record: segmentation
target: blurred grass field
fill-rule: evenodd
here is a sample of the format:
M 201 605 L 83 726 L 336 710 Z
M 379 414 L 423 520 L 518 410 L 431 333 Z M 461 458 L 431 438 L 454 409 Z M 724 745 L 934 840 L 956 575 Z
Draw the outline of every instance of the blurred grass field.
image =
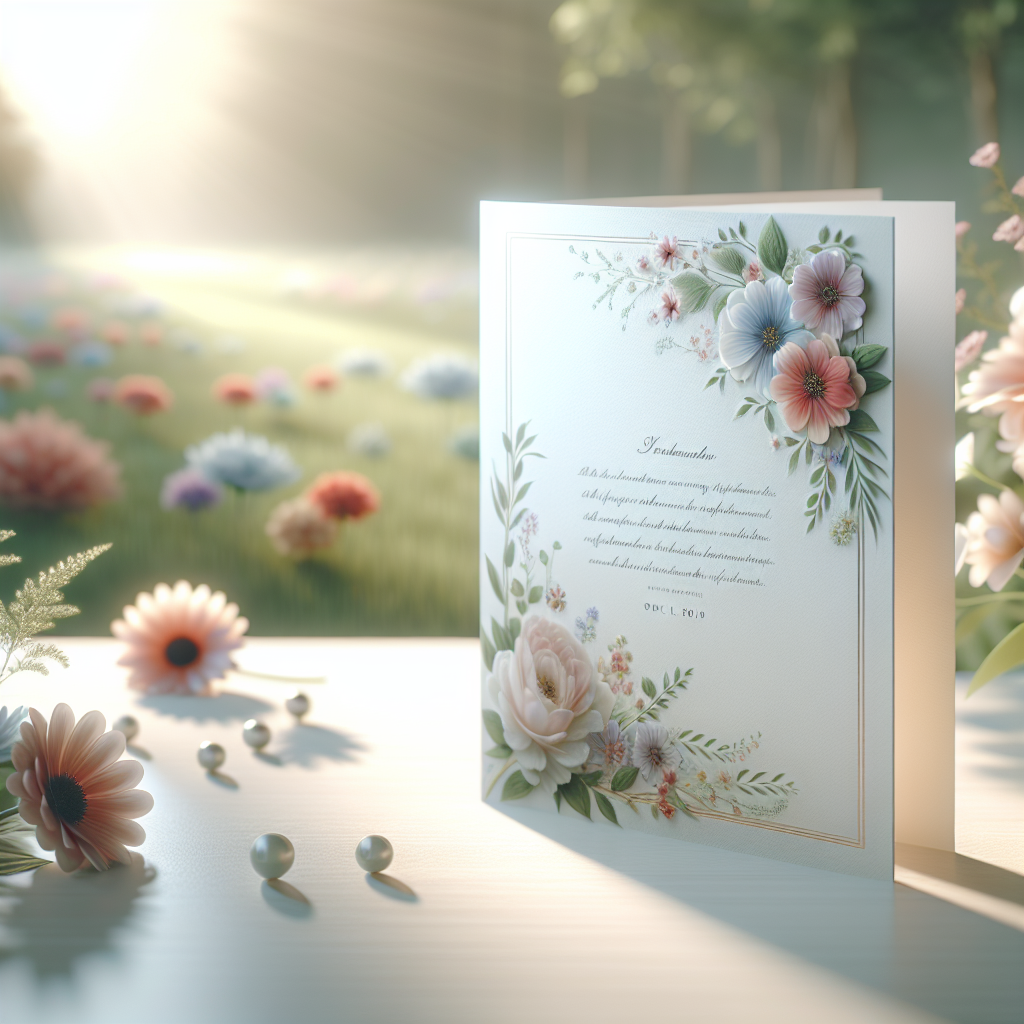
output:
M 115 546 L 69 587 L 66 597 L 83 608 L 82 615 L 58 623 L 60 635 L 101 635 L 138 591 L 181 578 L 224 590 L 251 621 L 251 633 L 263 635 L 474 635 L 477 630 L 478 464 L 451 451 L 452 435 L 477 423 L 476 401 L 430 401 L 401 390 L 396 377 L 415 359 L 446 352 L 477 360 L 475 296 L 465 287 L 467 260 L 453 270 L 451 258 L 414 293 L 401 281 L 394 285 L 365 258 L 367 289 L 359 292 L 359 261 L 343 277 L 352 301 L 307 289 L 297 296 L 286 266 L 296 263 L 269 256 L 222 271 L 216 261 L 143 259 L 126 262 L 104 254 L 63 253 L 51 258 L 76 275 L 117 274 L 159 305 L 162 342 L 151 348 L 134 336 L 105 367 L 36 367 L 33 391 L 5 396 L 4 418 L 23 408 L 50 407 L 62 417 L 78 421 L 90 436 L 109 441 L 123 472 L 124 495 L 119 502 L 75 514 L 0 509 L 0 525 L 18 532 L 3 548 L 23 556 L 23 564 L 6 569 L 0 594 L 6 601 L 25 576 L 90 545 L 111 540 Z M 261 493 L 227 494 L 222 505 L 199 513 L 162 510 L 158 500 L 165 474 L 184 466 L 184 447 L 237 425 L 286 446 L 304 474 L 292 487 Z M 336 547 L 299 563 L 277 554 L 263 531 L 270 509 L 302 491 L 319 472 L 347 468 L 367 475 L 381 492 L 381 511 L 359 522 L 343 523 Z M 89 379 L 149 373 L 161 377 L 176 395 L 172 410 L 146 418 L 92 402 L 84 393 Z M 269 365 L 286 369 L 296 382 L 298 402 L 289 409 L 261 403 L 237 409 L 220 403 L 211 394 L 212 383 L 225 372 L 255 373 Z M 333 364 L 345 350 L 373 350 L 389 360 L 392 372 L 377 378 L 349 376 L 334 393 L 314 394 L 301 387 L 302 373 L 313 364 Z M 354 426 L 370 422 L 383 424 L 393 443 L 389 454 L 377 459 L 351 451 L 345 441 Z M 63 283 L 49 305 L 81 308 L 93 323 L 116 318 L 94 297 Z M 26 332 L 0 305 L 0 323 Z

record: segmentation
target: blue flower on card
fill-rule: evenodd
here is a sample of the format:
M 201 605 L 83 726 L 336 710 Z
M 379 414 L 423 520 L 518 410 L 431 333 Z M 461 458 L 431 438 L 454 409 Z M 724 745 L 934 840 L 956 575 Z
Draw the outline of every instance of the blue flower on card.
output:
M 767 283 L 753 281 L 731 293 L 719 321 L 719 346 L 722 361 L 736 381 L 747 382 L 760 393 L 767 394 L 769 384 L 774 374 L 774 355 L 788 342 L 794 342 L 802 348 L 815 336 L 790 316 L 792 301 L 785 281 L 774 276 Z

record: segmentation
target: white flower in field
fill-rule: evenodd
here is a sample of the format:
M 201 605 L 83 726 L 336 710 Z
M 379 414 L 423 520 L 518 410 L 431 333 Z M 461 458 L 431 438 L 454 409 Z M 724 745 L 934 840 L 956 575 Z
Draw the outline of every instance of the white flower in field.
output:
M 439 355 L 415 361 L 402 375 L 401 384 L 403 388 L 427 399 L 446 400 L 469 398 L 477 393 L 479 381 L 478 369 L 475 363 L 457 356 Z
M 391 439 L 383 425 L 379 423 L 365 423 L 355 426 L 348 435 L 347 442 L 348 446 L 353 452 L 372 458 L 380 458 L 385 456 L 391 451 L 392 445 Z
M 495 657 L 488 687 L 499 712 L 507 744 L 512 747 L 525 780 L 553 794 L 557 785 L 570 781 L 572 769 L 584 763 L 590 753 L 588 734 L 605 730 L 615 698 L 608 686 L 597 678 L 585 648 L 568 630 L 553 621 L 534 615 L 526 619 L 512 651 L 500 651 Z
M 384 354 L 374 350 L 351 350 L 340 354 L 336 361 L 337 368 L 344 374 L 348 376 L 378 377 L 387 375 L 391 369 L 390 362 Z
M 970 475 L 974 461 L 975 451 L 975 436 L 973 431 L 967 434 L 956 444 L 954 452 L 955 470 L 955 479 L 960 480 Z

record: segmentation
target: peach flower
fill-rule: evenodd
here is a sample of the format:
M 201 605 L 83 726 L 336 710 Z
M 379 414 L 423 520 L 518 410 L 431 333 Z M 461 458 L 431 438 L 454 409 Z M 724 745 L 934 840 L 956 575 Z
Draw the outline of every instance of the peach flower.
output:
M 1004 241 L 1010 243 L 1015 243 L 1024 238 L 1024 221 L 1018 214 L 1014 214 L 999 225 L 992 236 L 994 241 Z
M 361 474 L 345 471 L 320 474 L 306 492 L 305 497 L 309 502 L 321 509 L 324 515 L 337 519 L 360 519 L 378 510 L 380 506 L 380 495 L 370 480 Z
M 999 416 L 999 434 L 1003 440 L 996 445 L 1000 450 L 1009 451 L 1024 439 L 1024 322 L 1010 324 L 1009 334 L 1001 339 L 998 347 L 985 353 L 978 368 L 972 371 L 962 389 L 963 394 L 970 397 L 971 403 L 967 408 L 970 413 L 981 411 L 990 416 Z
M 1024 176 L 1020 177 L 1010 190 L 1013 194 L 1024 197 Z
M 206 584 L 194 588 L 187 581 L 178 581 L 173 589 L 163 583 L 157 584 L 152 594 L 139 593 L 135 605 L 123 608 L 124 618 L 111 622 L 111 632 L 129 646 L 117 663 L 130 669 L 128 686 L 153 694 L 168 693 L 210 695 L 212 682 L 223 677 L 233 666 L 230 652 L 242 646 L 242 637 L 249 627 L 248 619 L 239 616 L 237 604 L 227 602 L 224 592 L 212 593 Z
M 970 222 L 966 221 L 958 221 L 955 225 L 955 235 L 957 240 L 961 239 L 968 233 L 972 226 Z
M 139 331 L 139 337 L 142 342 L 149 347 L 159 347 L 163 339 L 163 332 L 161 328 L 158 324 L 144 324 Z
M 77 724 L 70 706 L 58 703 L 49 722 L 34 707 L 29 710 L 30 721 L 21 724 L 21 738 L 11 750 L 15 771 L 6 781 L 8 791 L 19 798 L 19 813 L 24 820 L 36 827 L 36 838 L 42 849 L 54 851 L 59 867 L 69 873 L 88 863 L 98 870 L 106 870 L 113 862 L 131 863 L 126 846 L 139 847 L 145 840 L 145 831 L 133 820 L 146 814 L 153 808 L 153 796 L 136 788 L 145 773 L 138 760 L 119 760 L 125 749 L 125 736 L 119 731 L 104 732 L 106 719 L 97 711 L 90 711 Z
M 0 501 L 14 507 L 45 510 L 70 510 L 90 507 L 115 498 L 120 494 L 120 466 L 108 457 L 109 446 L 86 436 L 77 423 L 60 419 L 50 409 L 37 412 L 20 411 L 12 421 L 0 421 Z
M 966 301 L 966 288 L 959 288 L 955 294 L 955 311 L 958 315 L 963 311 Z
M 975 152 L 969 159 L 969 163 L 973 166 L 987 169 L 992 167 L 999 161 L 1001 153 L 999 142 L 989 142 L 978 148 Z
M 32 388 L 34 381 L 31 369 L 25 361 L 15 356 L 0 356 L 0 389 L 9 392 L 28 390 Z
M 988 337 L 988 332 L 976 330 L 971 332 L 956 345 L 955 352 L 955 372 L 959 372 L 976 359 Z
M 303 497 L 280 503 L 271 513 L 265 527 L 265 532 L 278 552 L 283 555 L 302 558 L 331 546 L 336 539 L 338 526 L 336 520 L 327 516 L 321 508 Z
M 326 392 L 334 390 L 339 385 L 339 376 L 335 370 L 329 366 L 319 365 L 307 369 L 303 379 L 306 387 L 313 391 Z
M 252 403 L 257 398 L 257 393 L 255 383 L 249 375 L 238 373 L 229 373 L 219 378 L 213 385 L 213 393 L 215 397 L 227 404 L 239 406 Z
M 770 395 L 778 404 L 780 413 L 791 430 L 800 431 L 806 429 L 809 440 L 817 445 L 827 443 L 831 428 L 845 426 L 849 421 L 849 411 L 857 407 L 866 390 L 866 382 L 858 373 L 853 358 L 841 356 L 837 344 L 831 336 L 823 334 L 821 339 L 813 338 L 804 349 L 792 342 L 783 346 L 775 357 L 776 375 L 770 382 Z
M 532 785 L 539 785 L 552 794 L 558 784 L 570 781 L 571 769 L 583 764 L 589 753 L 588 734 L 605 730 L 615 698 L 607 684 L 598 680 L 585 648 L 564 626 L 536 615 L 526 618 L 512 651 L 498 651 L 487 686 L 500 714 L 507 744 L 514 750 L 522 775 Z
M 985 493 L 978 497 L 978 510 L 969 516 L 966 524 L 968 533 L 965 560 L 970 567 L 969 580 L 972 587 L 980 587 L 986 582 L 993 591 L 1000 591 L 1014 574 L 1024 558 L 1024 502 L 1011 490 L 1003 489 L 998 498 Z
M 123 376 L 116 384 L 114 399 L 118 404 L 139 416 L 147 416 L 170 409 L 174 398 L 173 393 L 159 377 L 136 374 Z

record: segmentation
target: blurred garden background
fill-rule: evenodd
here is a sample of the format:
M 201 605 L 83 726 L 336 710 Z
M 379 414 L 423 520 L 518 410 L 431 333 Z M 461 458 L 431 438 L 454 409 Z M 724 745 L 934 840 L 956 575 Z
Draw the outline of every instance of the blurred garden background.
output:
M 0 527 L 18 530 L 6 546 L 25 560 L 7 573 L 8 585 L 74 551 L 111 539 L 115 547 L 68 590 L 85 614 L 61 623 L 59 633 L 101 633 L 137 591 L 182 578 L 226 590 L 260 634 L 472 635 L 477 631 L 476 222 L 480 198 L 526 200 L 881 185 L 888 199 L 953 199 L 973 230 L 963 238 L 961 335 L 983 328 L 995 347 L 1010 294 L 1024 282 L 1020 253 L 990 237 L 1004 217 L 990 179 L 967 163 L 977 146 L 999 140 L 1010 185 L 1024 170 L 1024 3 L 1014 0 L 401 0 L 0 0 Z M 958 638 L 961 667 L 973 667 L 1024 613 L 1011 599 L 974 609 Z M 977 478 L 960 482 L 958 519 L 964 521 L 984 486 Z M 963 410 L 959 432 L 995 430 L 994 420 Z M 983 469 L 992 478 L 1020 485 L 998 452 Z M 215 478 L 206 491 L 186 471 Z

